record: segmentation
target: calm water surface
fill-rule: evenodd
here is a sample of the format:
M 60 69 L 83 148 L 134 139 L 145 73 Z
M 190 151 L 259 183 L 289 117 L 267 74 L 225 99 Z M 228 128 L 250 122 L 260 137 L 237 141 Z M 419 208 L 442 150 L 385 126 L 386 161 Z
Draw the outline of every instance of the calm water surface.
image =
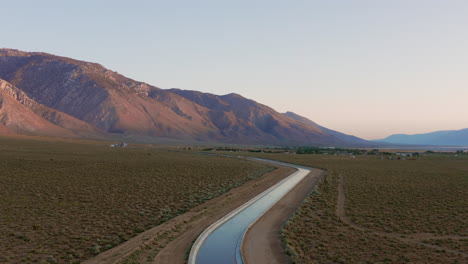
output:
M 197 264 L 238 264 L 243 263 L 240 254 L 240 247 L 243 236 L 247 229 L 251 224 L 285 195 L 310 172 L 310 169 L 294 165 L 277 162 L 268 161 L 268 162 L 295 167 L 299 169 L 298 171 L 281 182 L 279 186 L 267 193 L 267 194 L 223 224 L 209 235 L 200 248 L 196 260 Z M 267 160 L 255 159 L 265 161 Z

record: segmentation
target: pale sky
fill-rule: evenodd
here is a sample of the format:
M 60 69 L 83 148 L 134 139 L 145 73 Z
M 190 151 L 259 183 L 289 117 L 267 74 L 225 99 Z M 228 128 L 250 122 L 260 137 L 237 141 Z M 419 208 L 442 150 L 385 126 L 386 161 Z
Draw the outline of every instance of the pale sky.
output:
M 293 111 L 329 128 L 368 139 L 382 138 L 395 133 L 417 133 L 468 128 L 468 0 L 324 0 L 320 1 L 306 0 L 263 1 L 248 0 L 124 1 L 86 0 L 74 1 L 0 0 L 1 19 L 0 47 L 30 51 L 41 51 L 88 61 L 97 62 L 128 77 L 163 88 L 177 88 L 222 94 L 234 92 L 269 106 L 280 112 Z

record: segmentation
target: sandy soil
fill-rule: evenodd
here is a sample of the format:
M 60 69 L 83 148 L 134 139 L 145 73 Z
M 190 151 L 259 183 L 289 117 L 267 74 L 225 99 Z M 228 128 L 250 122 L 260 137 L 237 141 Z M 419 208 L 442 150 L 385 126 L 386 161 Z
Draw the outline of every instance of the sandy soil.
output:
M 83 264 L 110 263 L 120 263 L 136 261 L 143 263 L 156 263 L 160 264 L 167 263 L 175 264 L 182 263 L 186 263 L 186 257 L 192 244 L 199 234 L 211 224 L 220 218 L 249 200 L 287 176 L 294 172 L 293 168 L 280 167 L 279 168 L 255 180 L 249 182 L 201 205 L 165 223 L 146 231 L 124 243 L 120 245 L 102 253 L 94 258 L 83 262 Z
M 272 208 L 250 227 L 244 239 L 242 250 L 243 257 L 246 264 L 260 264 L 265 263 L 269 264 L 280 263 L 289 263 L 289 258 L 285 253 L 284 247 L 281 240 L 281 229 L 294 212 L 300 205 L 310 192 L 314 189 L 316 185 L 323 176 L 325 172 L 314 168 L 310 174 L 305 178 L 290 192 L 276 204 Z
M 438 250 L 445 251 L 460 255 L 466 258 L 468 257 L 467 253 L 463 252 L 444 247 L 426 243 L 423 243 L 422 240 L 429 239 L 445 239 L 464 240 L 468 239 L 468 237 L 451 235 L 438 236 L 433 234 L 427 233 L 420 233 L 408 235 L 401 234 L 395 233 L 390 233 L 379 231 L 374 230 L 355 224 L 357 223 L 352 222 L 346 214 L 345 209 L 345 190 L 344 186 L 345 184 L 344 177 L 340 174 L 340 180 L 338 188 L 338 196 L 336 214 L 341 221 L 354 228 L 361 231 L 370 232 L 376 235 L 382 236 L 399 240 L 406 243 L 410 243 L 431 248 Z

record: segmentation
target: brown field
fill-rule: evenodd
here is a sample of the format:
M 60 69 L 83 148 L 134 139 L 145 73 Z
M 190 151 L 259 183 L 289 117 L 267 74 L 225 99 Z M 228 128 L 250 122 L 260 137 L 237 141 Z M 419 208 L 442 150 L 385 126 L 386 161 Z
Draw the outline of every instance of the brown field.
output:
M 203 156 L 165 150 L 143 145 L 132 145 L 126 148 L 110 148 L 108 143 L 84 141 L 78 143 L 61 141 L 13 138 L 0 138 L 0 263 L 78 263 L 127 240 L 145 230 L 158 225 L 249 180 L 256 178 L 272 169 L 268 166 L 252 162 L 223 157 Z
M 294 263 L 466 263 L 468 251 L 468 191 L 468 158 L 445 155 L 439 156 L 421 157 L 414 160 L 390 160 L 367 156 L 358 156 L 354 159 L 346 156 L 317 155 L 257 154 L 255 155 L 297 164 L 326 169 L 327 175 L 316 191 L 309 196 L 283 230 L 283 238 Z

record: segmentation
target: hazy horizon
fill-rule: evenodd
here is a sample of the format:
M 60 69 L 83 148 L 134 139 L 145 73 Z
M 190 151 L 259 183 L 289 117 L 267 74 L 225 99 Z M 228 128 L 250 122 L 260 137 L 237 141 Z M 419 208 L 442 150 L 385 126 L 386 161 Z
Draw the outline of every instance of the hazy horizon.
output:
M 240 1 L 232 2 L 206 1 L 173 1 L 169 2 L 141 1 L 137 4 L 124 1 L 82 1 L 73 3 L 55 0 L 10 2 L 2 4 L 4 21 L 9 23 L 3 30 L 1 46 L 26 51 L 39 51 L 99 63 L 128 77 L 166 89 L 175 88 L 221 94 L 236 93 L 271 107 L 280 112 L 292 111 L 328 128 L 367 139 L 381 139 L 393 134 L 415 134 L 467 128 L 468 110 L 467 106 L 468 32 L 468 2 L 464 1 L 406 1 L 400 0 L 388 2 L 366 1 L 348 1 L 339 5 L 326 1 Z

